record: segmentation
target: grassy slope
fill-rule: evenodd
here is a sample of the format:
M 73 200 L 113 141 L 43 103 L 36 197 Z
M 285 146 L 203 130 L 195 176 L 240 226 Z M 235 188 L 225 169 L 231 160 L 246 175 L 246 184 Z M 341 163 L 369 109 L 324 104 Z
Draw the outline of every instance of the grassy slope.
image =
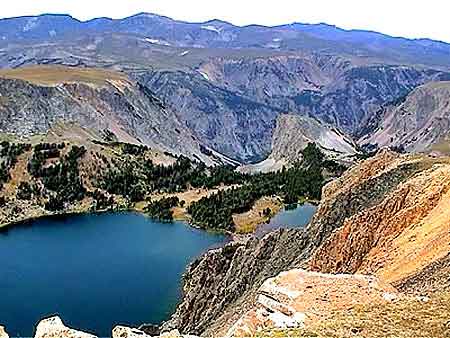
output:
M 267 337 L 359 337 L 376 338 L 393 337 L 400 338 L 423 337 L 450 337 L 450 293 L 434 294 L 430 299 L 421 300 L 417 298 L 402 299 L 391 303 L 375 304 L 368 306 L 358 306 L 347 310 L 334 313 L 331 319 L 315 322 L 305 330 L 300 329 L 272 330 L 260 335 Z
M 0 77 L 8 79 L 17 79 L 27 81 L 37 85 L 52 86 L 63 83 L 84 83 L 98 85 L 105 85 L 109 81 L 129 81 L 128 77 L 124 74 L 112 71 L 94 68 L 80 68 L 60 66 L 31 66 L 21 68 L 0 70 Z

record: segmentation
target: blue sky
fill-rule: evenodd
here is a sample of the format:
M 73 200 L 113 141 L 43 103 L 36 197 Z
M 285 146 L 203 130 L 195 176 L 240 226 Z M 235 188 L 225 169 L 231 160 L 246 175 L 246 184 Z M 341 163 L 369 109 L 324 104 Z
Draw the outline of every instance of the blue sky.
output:
M 315 23 L 325 22 L 349 29 L 364 29 L 373 30 L 392 35 L 414 38 L 431 38 L 450 42 L 450 1 L 444 0 L 373 0 L 241 0 L 85 0 L 6 0 L 2 7 L 0 17 L 7 17 L 48 13 L 67 13 L 83 20 L 101 16 L 120 18 L 141 12 L 150 12 L 188 21 L 204 21 L 214 18 L 226 20 L 238 25 L 254 24 L 275 25 L 294 22 Z

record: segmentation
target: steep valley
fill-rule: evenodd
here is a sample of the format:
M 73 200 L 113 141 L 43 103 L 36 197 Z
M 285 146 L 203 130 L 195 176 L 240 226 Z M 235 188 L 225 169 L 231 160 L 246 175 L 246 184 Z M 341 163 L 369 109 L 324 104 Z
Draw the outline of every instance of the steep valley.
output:
M 178 154 L 182 154 L 209 164 L 228 161 L 224 157 L 207 150 L 178 119 L 176 115 L 165 107 L 163 103 L 146 88 L 128 78 L 126 74 L 96 69 L 81 69 L 56 66 L 39 66 L 0 72 L 0 108 L 3 118 L 0 127 L 1 132 L 25 137 L 40 133 L 45 133 L 57 124 L 75 124 L 93 131 L 99 140 L 109 137 L 116 141 L 148 145 L 153 148 Z
M 143 265 L 148 279 L 155 268 L 170 269 L 172 260 L 183 258 L 182 250 L 192 249 L 183 261 L 182 297 L 163 300 L 171 305 L 172 313 L 159 313 L 154 322 L 133 329 L 115 322 L 111 338 L 185 337 L 356 337 L 373 338 L 450 337 L 450 48 L 450 44 L 434 40 L 397 38 L 374 32 L 342 29 L 326 24 L 291 24 L 272 27 L 253 25 L 240 27 L 219 19 L 195 24 L 144 12 L 124 19 L 98 18 L 83 22 L 65 14 L 0 19 L 0 235 L 7 243 L 9 228 L 40 218 L 33 242 L 18 239 L 19 245 L 42 245 L 51 252 L 62 239 L 46 247 L 39 231 L 44 231 L 48 216 L 98 217 L 116 216 L 123 212 L 138 212 L 158 221 L 156 229 L 143 226 L 141 236 L 124 244 L 119 231 L 114 248 L 138 255 L 130 260 Z M 115 283 L 123 298 L 109 300 L 126 301 L 127 278 L 148 287 L 141 271 L 122 269 L 117 260 L 95 247 L 109 244 L 107 234 L 97 233 L 98 243 L 88 248 L 70 243 L 64 254 L 100 255 L 120 282 Z M 78 332 L 68 320 L 54 316 L 37 323 L 35 338 L 95 338 L 95 333 Z M 313 210 L 297 226 L 280 225 L 265 235 L 257 232 L 279 212 L 302 203 Z M 39 270 L 39 260 L 54 273 L 51 254 L 25 252 L 25 263 Z M 69 280 L 81 288 L 89 286 L 89 273 L 74 276 L 61 265 Z M 183 241 L 197 235 L 204 239 L 205 246 L 189 248 Z M 7 338 L 8 326 L 0 310 L 0 338 Z M 143 217 L 127 213 L 117 228 L 129 235 L 127 217 Z M 162 273 L 157 287 L 177 286 Z M 150 267 L 147 255 L 168 261 Z M 105 293 L 113 281 L 97 278 Z M 135 299 L 145 306 L 146 295 L 134 292 Z M 56 281 L 55 291 L 64 292 L 64 281 Z M 213 242 L 221 246 L 198 255 Z M 231 240 L 209 240 L 226 233 Z M 8 277 L 15 276 L 14 264 L 9 264 Z M 34 270 L 38 279 L 42 282 L 47 274 Z M 12 260 L 19 256 L 3 247 Z

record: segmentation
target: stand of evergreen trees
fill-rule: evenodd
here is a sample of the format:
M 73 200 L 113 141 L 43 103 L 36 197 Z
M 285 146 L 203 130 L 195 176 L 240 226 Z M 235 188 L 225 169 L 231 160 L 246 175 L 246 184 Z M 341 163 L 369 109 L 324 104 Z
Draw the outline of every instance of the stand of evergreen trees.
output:
M 140 157 L 134 159 L 123 163 L 113 163 L 108 170 L 97 179 L 97 184 L 99 188 L 107 191 L 112 194 L 121 195 L 133 202 L 142 201 L 146 195 L 156 192 L 165 193 L 172 193 L 184 191 L 190 187 L 197 188 L 210 188 L 222 184 L 231 184 L 244 182 L 247 177 L 234 171 L 234 168 L 226 166 L 214 168 L 208 168 L 202 163 L 196 163 L 183 156 L 179 156 L 174 164 L 168 166 L 156 165 L 150 160 Z
M 61 158 L 60 149 L 64 148 L 65 144 L 40 144 L 35 146 L 33 155 L 28 165 L 28 169 L 31 175 L 41 180 L 45 188 L 53 193 L 49 195 L 49 199 L 45 206 L 46 210 L 55 211 L 63 209 L 66 202 L 71 202 L 81 200 L 84 198 L 86 191 L 81 179 L 78 166 L 78 160 L 85 154 L 86 150 L 83 146 L 79 146 L 73 145 L 68 153 Z M 59 158 L 59 161 L 46 167 L 44 165 L 49 158 Z M 25 196 L 27 195 L 27 191 L 25 191 Z
M 17 162 L 17 158 L 25 152 L 31 149 L 31 145 L 29 144 L 15 143 L 11 143 L 6 141 L 0 142 L 0 190 L 3 186 L 3 184 L 8 182 L 11 178 L 10 174 L 10 170 Z
M 165 222 L 173 222 L 173 212 L 171 209 L 175 207 L 180 205 L 180 200 L 176 197 L 170 197 L 168 198 L 163 198 L 160 200 L 152 202 L 146 207 L 144 211 L 151 217 L 158 220 Z
M 197 202 L 191 204 L 188 209 L 191 216 L 191 220 L 194 224 L 203 228 L 208 228 L 231 231 L 235 231 L 235 225 L 233 221 L 232 215 L 238 213 L 249 211 L 257 200 L 265 196 L 281 196 L 285 204 L 290 204 L 297 203 L 300 198 L 316 199 L 320 199 L 321 195 L 321 191 L 325 181 L 324 177 L 322 173 L 326 164 L 328 170 L 335 167 L 340 167 L 336 164 L 326 163 L 323 155 L 318 147 L 314 144 L 309 144 L 303 152 L 303 162 L 295 164 L 291 169 L 284 169 L 275 173 L 258 174 L 250 177 L 244 186 L 219 192 L 211 196 L 203 198 Z

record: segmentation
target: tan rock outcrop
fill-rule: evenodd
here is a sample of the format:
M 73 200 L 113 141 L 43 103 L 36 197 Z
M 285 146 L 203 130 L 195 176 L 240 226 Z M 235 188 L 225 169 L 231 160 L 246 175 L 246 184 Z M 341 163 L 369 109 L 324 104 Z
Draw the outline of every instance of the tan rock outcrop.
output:
M 259 290 L 255 306 L 236 322 L 227 333 L 227 337 L 250 337 L 267 330 L 278 328 L 282 329 L 291 328 L 300 328 L 307 329 L 311 323 L 325 320 L 337 311 L 349 309 L 356 305 L 363 305 L 389 302 L 399 297 L 397 291 L 390 285 L 382 282 L 375 277 L 359 275 L 334 275 L 311 272 L 295 269 L 280 274 L 276 277 L 267 280 Z
M 42 320 L 38 325 L 36 331 L 35 338 L 97 338 L 96 336 L 83 332 L 79 331 L 66 327 L 60 318 L 58 316 Z
M 384 198 L 382 202 L 347 219 L 342 227 L 333 233 L 314 254 L 309 265 L 312 270 L 330 273 L 356 273 L 373 274 L 390 282 L 396 282 L 424 268 L 433 262 L 447 255 L 450 251 L 450 218 L 448 205 L 450 201 L 450 164 L 438 163 L 402 183 Z
M 112 338 L 169 338 L 198 338 L 197 336 L 189 335 L 183 335 L 177 330 L 172 330 L 168 332 L 161 333 L 161 336 L 152 336 L 148 335 L 144 332 L 138 329 L 121 326 L 116 326 L 112 332 Z
M 9 338 L 9 336 L 5 330 L 6 329 L 2 326 L 0 326 L 0 338 Z
M 112 334 L 112 338 L 147 338 L 151 337 L 143 332 L 143 331 L 133 328 L 126 327 L 122 326 L 117 326 L 113 329 Z

